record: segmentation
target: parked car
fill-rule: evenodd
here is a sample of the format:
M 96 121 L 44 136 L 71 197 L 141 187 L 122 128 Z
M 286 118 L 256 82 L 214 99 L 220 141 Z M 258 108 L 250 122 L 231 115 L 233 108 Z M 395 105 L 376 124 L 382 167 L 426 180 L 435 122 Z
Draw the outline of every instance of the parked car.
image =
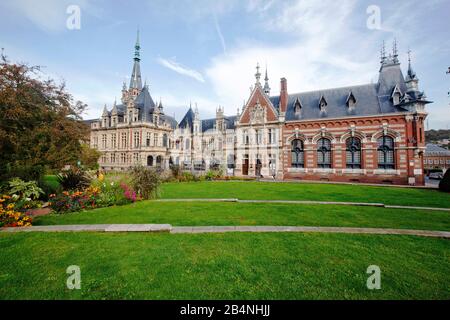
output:
M 433 172 L 429 174 L 429 178 L 431 179 L 435 179 L 440 180 L 443 178 L 443 173 L 441 172 Z

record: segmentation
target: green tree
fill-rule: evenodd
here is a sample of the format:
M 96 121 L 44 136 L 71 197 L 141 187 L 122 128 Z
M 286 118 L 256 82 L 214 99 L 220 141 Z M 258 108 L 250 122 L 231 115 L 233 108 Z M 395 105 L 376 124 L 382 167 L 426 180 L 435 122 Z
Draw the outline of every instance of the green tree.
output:
M 10 63 L 3 54 L 0 61 L 0 179 L 4 179 L 17 176 L 27 179 L 39 177 L 30 177 L 28 172 L 34 172 L 36 176 L 43 171 L 35 169 L 44 167 L 59 169 L 68 164 L 75 164 L 82 154 L 82 143 L 88 139 L 88 128 L 81 120 L 81 114 L 87 106 L 79 101 L 74 102 L 73 97 L 66 91 L 64 83 L 57 84 L 51 79 L 44 79 L 40 67 L 19 63 Z

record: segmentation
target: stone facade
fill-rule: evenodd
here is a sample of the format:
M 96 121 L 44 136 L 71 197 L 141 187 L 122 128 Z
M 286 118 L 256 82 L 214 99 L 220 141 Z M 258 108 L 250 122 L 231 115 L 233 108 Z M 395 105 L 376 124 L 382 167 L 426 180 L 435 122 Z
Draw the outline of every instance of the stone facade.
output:
M 99 163 L 103 170 L 125 170 L 137 164 L 153 167 L 167 168 L 171 165 L 180 165 L 184 170 L 202 171 L 217 167 L 225 168 L 228 175 L 288 179 L 423 185 L 424 154 L 425 146 L 424 136 L 425 104 L 430 103 L 418 88 L 418 79 L 409 62 L 406 78 L 402 75 L 395 43 L 392 54 L 386 57 L 383 49 L 378 83 L 348 87 L 289 94 L 286 78 L 281 78 L 279 95 L 271 96 L 268 76 L 266 70 L 264 87 L 260 81 L 261 75 L 258 64 L 255 76 L 256 81 L 242 110 L 234 116 L 224 116 L 224 107 L 217 107 L 216 118 L 201 120 L 197 109 L 190 106 L 186 114 L 180 122 L 164 114 L 162 103 L 154 104 L 147 85 L 141 85 L 139 46 L 137 42 L 132 78 L 129 87 L 124 86 L 120 105 L 114 103 L 110 112 L 105 105 L 102 117 L 91 124 L 91 145 L 103 153 Z

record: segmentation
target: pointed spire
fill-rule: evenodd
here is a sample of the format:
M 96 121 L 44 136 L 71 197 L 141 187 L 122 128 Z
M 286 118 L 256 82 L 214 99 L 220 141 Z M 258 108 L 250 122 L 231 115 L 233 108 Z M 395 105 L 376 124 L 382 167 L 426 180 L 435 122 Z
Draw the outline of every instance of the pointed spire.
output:
M 413 80 L 417 80 L 417 78 L 416 74 L 412 68 L 411 61 L 411 50 L 408 50 L 408 68 L 407 75 L 405 81 L 408 82 L 412 81 Z
M 266 66 L 265 77 L 265 81 L 264 90 L 265 94 L 269 96 L 270 94 L 270 89 L 271 89 L 268 82 L 269 80 L 268 76 L 267 63 Z
M 139 33 L 139 29 L 138 27 L 137 33 L 137 37 L 135 47 L 135 53 L 134 60 L 138 60 L 139 62 L 140 58 L 140 48 Z
M 135 89 L 142 90 L 142 82 L 140 68 L 140 54 L 139 33 L 139 29 L 137 32 L 137 38 L 135 47 L 134 64 L 131 78 L 130 83 L 130 89 Z
M 258 61 L 256 68 L 257 71 L 256 72 L 255 76 L 256 80 L 256 84 L 260 84 L 261 73 L 260 72 L 260 66 Z
M 104 117 L 109 115 L 108 112 L 106 104 L 105 103 L 102 115 Z

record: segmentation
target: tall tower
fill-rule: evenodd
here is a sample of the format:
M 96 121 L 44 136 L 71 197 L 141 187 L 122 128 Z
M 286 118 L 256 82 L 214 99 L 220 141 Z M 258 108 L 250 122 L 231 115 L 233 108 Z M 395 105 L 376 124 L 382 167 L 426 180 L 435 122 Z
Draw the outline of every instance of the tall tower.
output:
M 140 67 L 140 52 L 139 33 L 139 29 L 137 32 L 137 37 L 135 46 L 134 63 L 132 74 L 130 82 L 129 90 L 132 96 L 137 96 L 142 89 L 142 81 Z

